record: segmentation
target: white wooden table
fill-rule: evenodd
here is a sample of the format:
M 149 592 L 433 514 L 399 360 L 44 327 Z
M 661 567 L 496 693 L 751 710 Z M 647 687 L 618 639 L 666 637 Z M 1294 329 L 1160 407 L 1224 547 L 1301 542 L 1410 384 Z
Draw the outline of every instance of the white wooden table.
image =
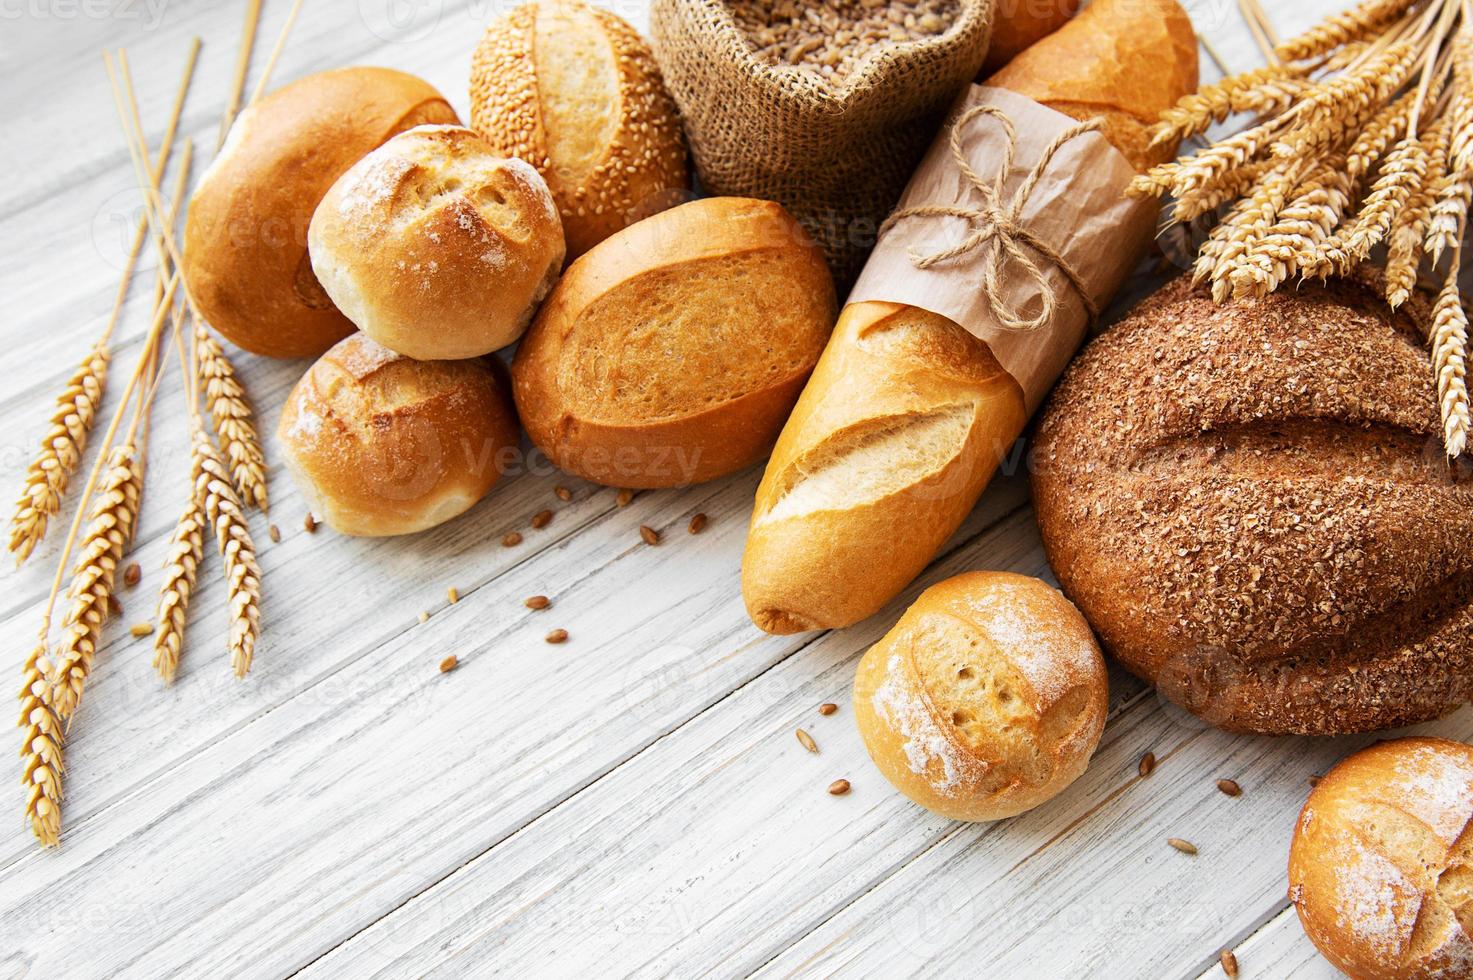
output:
M 149 641 L 129 638 L 126 625 L 151 616 L 164 545 L 184 496 L 185 439 L 176 382 L 155 411 L 154 452 L 136 556 L 146 573 L 109 636 L 70 739 L 64 847 L 43 854 L 20 822 L 21 791 L 0 793 L 10 829 L 0 837 L 0 977 L 283 976 L 746 974 L 1218 977 L 1217 950 L 1236 947 L 1245 977 L 1333 976 L 1304 938 L 1284 890 L 1289 833 L 1313 775 L 1369 740 L 1239 739 L 1200 727 L 1119 671 L 1112 678 L 1112 717 L 1089 773 L 1051 805 L 1004 824 L 963 826 L 927 814 L 898 795 L 868 763 L 848 704 L 854 662 L 926 583 L 979 566 L 1047 575 L 1023 477 L 1001 478 L 925 578 L 874 620 L 840 633 L 771 639 L 748 623 L 738 590 L 739 555 L 758 472 L 679 492 L 644 493 L 620 510 L 613 493 L 540 469 L 507 480 L 472 514 L 415 539 L 361 542 L 302 530 L 305 507 L 271 451 L 277 545 L 255 519 L 265 576 L 265 632 L 250 679 L 234 681 L 224 654 L 223 588 L 212 556 L 196 601 L 178 684 L 163 690 L 151 672 Z M 229 81 L 243 4 L 128 0 L 0 0 L 0 100 L 6 180 L 0 184 L 0 487 L 18 488 L 50 401 L 106 316 L 138 202 L 98 53 L 102 45 L 129 45 L 152 140 L 161 131 L 190 36 L 205 38 L 204 60 L 182 127 L 208 156 Z M 469 56 L 483 26 L 512 0 L 313 0 L 297 25 L 275 80 L 350 63 L 394 66 L 428 77 L 464 112 Z M 3 682 L 14 685 L 32 641 L 61 535 L 54 533 L 33 563 L 0 577 Z M 1232 0 L 1197 0 L 1193 17 L 1236 68 L 1259 62 Z M 267 432 L 304 364 L 239 358 Z M 136 356 L 150 298 L 139 282 L 119 336 L 116 381 Z M 1341 0 L 1313 0 L 1276 13 L 1283 31 L 1300 29 Z M 256 61 L 258 71 L 290 3 L 268 0 Z M 1473 711 L 1426 729 L 1473 736 Z M 645 28 L 644 0 L 621 0 L 620 12 Z M 1136 778 L 1137 759 L 1149 749 L 1160 762 L 1150 779 Z M 1232 800 L 1214 789 L 1217 777 L 1236 778 L 1245 794 Z M 528 531 L 530 516 L 549 506 L 558 513 L 546 530 Z M 641 523 L 666 531 L 661 547 L 640 544 Z M 1197 842 L 1195 859 L 1168 848 L 1168 835 Z M 712 520 L 699 539 L 684 532 L 695 512 Z M 551 611 L 529 612 L 523 598 L 552 595 Z M 800 725 L 818 740 L 814 757 L 793 736 Z M 554 626 L 572 634 L 561 648 L 541 641 Z M 824 792 L 838 776 L 854 783 L 845 798 Z M 498 542 L 515 528 L 528 539 L 510 550 Z M 462 666 L 443 676 L 436 665 L 453 652 Z

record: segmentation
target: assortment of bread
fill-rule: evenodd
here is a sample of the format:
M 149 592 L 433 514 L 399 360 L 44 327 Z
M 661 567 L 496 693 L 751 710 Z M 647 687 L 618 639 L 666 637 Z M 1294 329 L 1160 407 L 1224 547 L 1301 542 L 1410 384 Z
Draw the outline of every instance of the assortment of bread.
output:
M 561 271 L 566 249 L 557 209 L 543 179 L 531 165 L 517 158 L 502 158 L 474 131 L 456 126 L 422 126 L 399 135 L 357 163 L 333 185 L 316 210 L 310 228 L 310 251 L 317 278 L 340 311 L 369 337 L 399 353 L 424 360 L 469 358 L 488 354 L 518 340 Z
M 1104 729 L 1109 689 L 1104 661 L 1084 617 L 1056 590 L 1039 580 L 1008 573 L 976 572 L 958 576 L 926 590 L 885 637 L 865 654 L 857 669 L 853 702 L 857 724 L 874 764 L 906 797 L 948 818 L 969 821 L 999 820 L 1030 810 L 1059 794 L 1084 772 Z
M 596 246 L 568 268 L 518 349 L 512 369 L 517 407 L 531 440 L 561 469 L 598 483 L 629 488 L 674 487 L 711 480 L 757 463 L 767 454 L 826 343 L 835 313 L 834 288 L 820 250 L 779 204 L 738 198 L 709 198 L 679 206 L 633 225 Z
M 1091 138 L 1129 176 L 1169 159 L 1176 139 L 1151 125 L 1196 86 L 1196 35 L 1176 0 L 1104 0 L 999 6 L 985 85 L 1063 127 L 1010 210 L 1002 197 L 1024 135 L 995 104 L 969 115 L 971 88 L 959 93 L 957 117 L 1001 119 L 995 139 L 1008 142 L 998 182 L 974 173 L 955 130 L 938 138 L 918 177 L 948 148 L 987 207 L 914 209 L 968 223 L 968 241 L 911 260 L 924 271 L 987 247 L 1011 257 L 967 289 L 998 289 L 1000 275 L 1032 270 L 1043 315 L 994 315 L 1045 346 L 1058 291 L 1082 324 L 1043 376 L 1018 372 L 1017 343 L 919 303 L 857 298 L 839 312 L 832 273 L 813 231 L 773 200 L 691 196 L 683 127 L 650 48 L 624 20 L 577 0 L 533 0 L 491 23 L 473 59 L 471 129 L 428 83 L 389 69 L 353 68 L 305 77 L 246 108 L 192 198 L 181 263 L 190 302 L 230 341 L 267 357 L 318 357 L 288 397 L 276 435 L 312 512 L 344 535 L 410 535 L 457 517 L 487 496 L 518 452 L 521 431 L 563 471 L 618 488 L 678 488 L 769 461 L 757 493 L 740 579 L 750 618 L 770 634 L 846 627 L 881 611 L 919 575 L 963 523 L 1119 279 L 1094 296 L 1067 248 L 1030 232 L 1028 201 L 1070 140 Z M 1184 277 L 1159 292 L 1076 357 L 1043 411 L 1032 461 L 1037 523 L 1062 592 L 1035 578 L 973 571 L 928 588 L 858 663 L 852 692 L 857 726 L 876 768 L 908 799 L 955 821 L 1003 820 L 1052 800 L 1084 772 L 1104 730 L 1109 691 L 1102 648 L 1181 706 L 1229 732 L 1330 735 L 1384 729 L 1442 717 L 1473 697 L 1473 472 L 1442 455 L 1439 409 L 1463 364 L 1439 364 L 1434 387 L 1419 336 L 1457 328 L 1453 312 L 1415 300 L 1393 313 L 1375 283 L 1336 278 L 1248 305 L 1221 305 Z M 1290 893 L 1310 938 L 1333 964 L 1358 978 L 1464 976 L 1473 972 L 1473 748 L 1431 738 L 1381 743 L 1344 761 L 1315 788 L 1294 831 Z M 792 68 L 793 85 L 841 85 L 899 49 L 985 38 L 988 12 L 972 3 L 854 3 L 825 10 L 743 0 L 741 57 Z M 248 410 L 222 354 L 204 373 L 231 462 L 262 459 L 242 450 Z M 223 462 L 202 455 L 210 514 L 238 515 Z M 1108 223 L 1105 266 L 1144 250 L 1142 227 Z M 43 841 L 57 835 L 59 784 L 30 801 Z M 242 518 L 226 562 L 258 577 Z M 968 77 L 984 54 L 980 39 L 967 45 Z M 682 92 L 708 106 L 724 92 Z
M 1473 975 L 1473 769 L 1473 746 L 1443 739 L 1408 738 L 1378 743 L 1348 758 L 1323 777 L 1306 802 L 1295 827 L 1289 862 L 1289 893 L 1307 935 L 1326 958 L 1345 973 L 1360 980 L 1429 980 Z
M 456 113 L 435 88 L 410 75 L 380 68 L 345 68 L 306 77 L 265 96 L 241 113 L 221 150 L 195 190 L 190 203 L 184 243 L 184 271 L 189 294 L 210 325 L 239 347 L 269 357 L 295 358 L 318 355 L 354 330 L 354 326 L 334 305 L 316 277 L 308 250 L 308 230 L 317 206 L 337 179 L 362 157 L 399 133 L 423 124 L 458 124 Z

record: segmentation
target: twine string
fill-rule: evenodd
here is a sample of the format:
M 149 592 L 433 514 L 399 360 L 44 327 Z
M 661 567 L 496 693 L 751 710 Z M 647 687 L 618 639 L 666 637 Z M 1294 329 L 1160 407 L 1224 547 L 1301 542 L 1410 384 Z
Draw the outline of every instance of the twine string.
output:
M 950 217 L 968 221 L 974 230 L 959 244 L 923 256 L 915 247 L 908 250 L 912 263 L 922 271 L 996 242 L 983 267 L 984 293 L 992 316 L 1002 328 L 1019 331 L 1037 330 L 1051 321 L 1058 308 L 1048 278 L 1034 255 L 1059 270 L 1082 300 L 1093 327 L 1101 312 L 1078 272 L 1058 250 L 1029 230 L 1022 221 L 1022 214 L 1056 154 L 1077 137 L 1100 130 L 1102 123 L 1098 118 L 1074 126 L 1055 137 L 1011 199 L 1003 205 L 1006 184 L 1018 149 L 1016 125 L 1001 108 L 981 104 L 967 110 L 953 124 L 948 135 L 952 157 L 961 174 L 980 196 L 983 202 L 977 207 L 931 204 L 918 205 L 895 211 L 879 229 L 882 235 L 902 220 L 920 217 Z M 1005 133 L 1003 162 L 994 181 L 988 182 L 970 165 L 962 145 L 961 132 L 971 121 L 985 115 L 998 120 Z M 1010 264 L 1022 269 L 1037 285 L 1043 308 L 1032 318 L 1000 301 L 1002 274 Z

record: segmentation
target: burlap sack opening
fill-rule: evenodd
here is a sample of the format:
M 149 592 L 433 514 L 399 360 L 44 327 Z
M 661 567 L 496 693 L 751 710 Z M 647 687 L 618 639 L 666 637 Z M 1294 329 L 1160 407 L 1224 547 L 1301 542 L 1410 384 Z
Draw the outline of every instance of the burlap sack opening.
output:
M 875 240 L 877 229 L 894 205 L 958 92 L 975 78 L 984 60 L 990 35 L 993 0 L 960 0 L 960 15 L 945 34 L 881 47 L 837 85 L 826 82 L 814 72 L 766 64 L 756 57 L 724 0 L 653 0 L 651 15 L 653 47 L 667 86 L 681 110 L 702 186 L 708 193 L 772 199 L 785 206 L 822 244 L 841 291 L 851 284 Z

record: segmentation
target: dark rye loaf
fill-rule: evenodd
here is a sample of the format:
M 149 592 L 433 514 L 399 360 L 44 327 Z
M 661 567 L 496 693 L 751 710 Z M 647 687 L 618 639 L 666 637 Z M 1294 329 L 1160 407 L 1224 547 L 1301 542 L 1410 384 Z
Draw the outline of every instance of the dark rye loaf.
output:
M 1453 465 L 1443 457 L 1428 356 L 1417 333 L 1425 308 L 1393 314 L 1364 282 L 1339 281 L 1279 294 L 1252 306 L 1220 307 L 1182 278 L 1159 292 L 1081 354 L 1055 392 L 1040 424 L 1033 485 L 1044 542 L 1058 579 L 1116 657 L 1178 704 L 1225 730 L 1262 733 L 1343 734 L 1411 724 L 1441 716 L 1469 699 L 1473 677 L 1473 479 L 1466 459 Z

